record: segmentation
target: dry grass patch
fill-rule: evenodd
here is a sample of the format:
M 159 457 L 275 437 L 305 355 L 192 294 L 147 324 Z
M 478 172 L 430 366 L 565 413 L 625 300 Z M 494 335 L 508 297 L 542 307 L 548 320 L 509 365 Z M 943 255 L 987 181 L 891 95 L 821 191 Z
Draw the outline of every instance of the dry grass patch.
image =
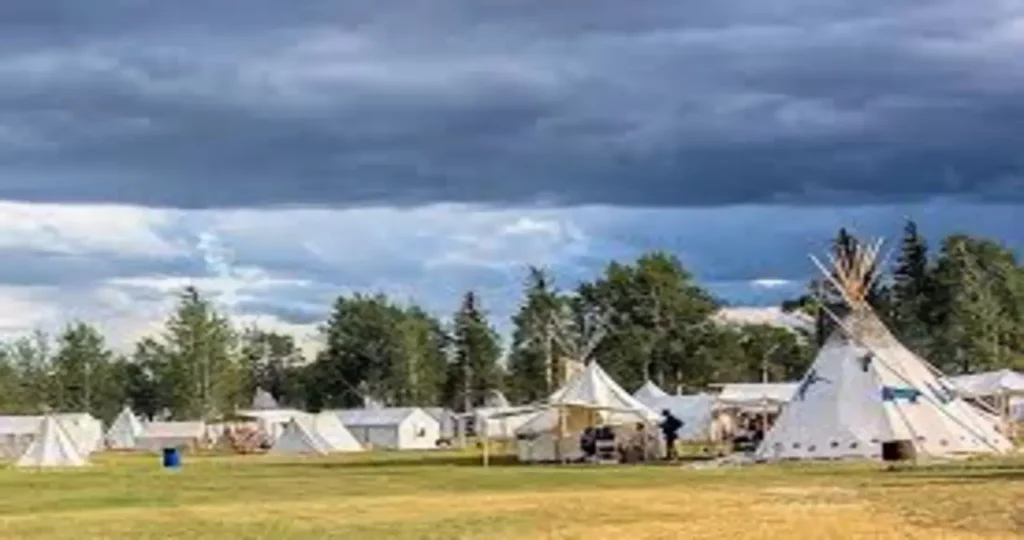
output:
M 280 461 L 257 458 L 192 458 L 178 474 L 159 470 L 150 458 L 102 458 L 94 469 L 83 473 L 34 474 L 10 470 L 0 471 L 0 538 L 54 540 L 89 538 L 288 539 L 501 539 L 547 538 L 556 539 L 761 538 L 810 539 L 1022 538 L 1018 511 L 1024 496 L 1024 475 L 1019 463 L 1005 469 L 971 468 L 884 473 L 873 466 L 783 467 L 698 471 L 672 467 L 494 467 L 488 470 L 454 465 L 435 455 L 429 458 L 373 455 L 361 458 Z

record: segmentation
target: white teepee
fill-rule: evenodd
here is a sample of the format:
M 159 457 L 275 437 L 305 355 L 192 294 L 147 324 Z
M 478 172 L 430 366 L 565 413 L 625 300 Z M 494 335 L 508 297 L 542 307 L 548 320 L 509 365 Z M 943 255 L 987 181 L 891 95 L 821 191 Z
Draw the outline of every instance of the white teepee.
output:
M 294 417 L 286 424 L 282 433 L 268 452 L 272 454 L 316 454 L 325 455 L 330 452 L 330 445 L 324 438 L 317 433 L 313 419 Z
M 651 380 L 647 380 L 637 391 L 633 393 L 633 397 L 649 407 L 653 407 L 656 402 L 670 396 L 669 394 L 659 387 Z
M 313 417 L 313 426 L 316 434 L 326 443 L 328 452 L 354 452 L 363 451 L 364 449 L 358 441 L 344 425 L 335 413 L 325 411 L 319 413 Z
M 22 468 L 79 467 L 88 465 L 87 461 L 79 452 L 71 438 L 60 424 L 53 416 L 47 415 L 43 421 L 38 434 L 15 465 Z
M 1011 444 L 997 429 L 993 422 L 957 396 L 950 381 L 899 342 L 872 311 L 865 300 L 880 243 L 867 247 L 860 247 L 850 254 L 833 256 L 834 274 L 819 266 L 844 297 L 849 309 L 847 316 L 836 318 L 838 327 L 822 347 L 791 400 L 758 448 L 757 457 L 764 460 L 791 459 L 881 458 L 883 442 L 903 441 L 912 444 L 917 454 L 926 457 L 945 457 L 976 453 L 1003 453 L 1012 449 Z
M 104 441 L 108 449 L 123 450 L 135 449 L 136 445 L 136 439 L 143 430 L 142 424 L 129 407 L 126 405 L 114 420 L 104 437 Z

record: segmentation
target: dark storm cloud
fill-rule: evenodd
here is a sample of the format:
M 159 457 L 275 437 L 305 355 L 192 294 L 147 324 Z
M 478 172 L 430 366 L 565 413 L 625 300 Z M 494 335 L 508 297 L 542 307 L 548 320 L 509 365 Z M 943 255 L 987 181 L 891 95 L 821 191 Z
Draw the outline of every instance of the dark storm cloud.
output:
M 39 201 L 112 201 L 182 207 L 224 207 L 302 204 L 343 206 L 461 201 L 504 205 L 535 202 L 694 206 L 763 202 L 822 203 L 909 200 L 943 194 L 1017 201 L 1024 197 L 1019 147 L 1024 143 L 1024 59 L 1019 38 L 1024 8 L 998 2 L 789 0 L 780 4 L 749 0 L 680 2 L 443 0 L 439 2 L 316 1 L 287 6 L 268 0 L 154 3 L 123 0 L 96 3 L 12 0 L 0 5 L 0 198 Z

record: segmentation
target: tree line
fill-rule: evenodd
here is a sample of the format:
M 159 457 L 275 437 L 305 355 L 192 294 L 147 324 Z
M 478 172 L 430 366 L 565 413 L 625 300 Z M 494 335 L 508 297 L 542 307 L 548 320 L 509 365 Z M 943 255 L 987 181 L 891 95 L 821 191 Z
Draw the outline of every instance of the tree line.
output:
M 724 304 L 698 285 L 679 259 L 665 252 L 649 252 L 630 262 L 610 262 L 597 277 L 564 290 L 546 269 L 528 268 L 506 348 L 477 295 L 466 291 L 457 310 L 446 321 L 414 304 L 400 302 L 381 294 L 339 295 L 320 329 L 323 346 L 313 358 L 305 358 L 293 337 L 255 327 L 239 328 L 195 288 L 185 287 L 159 333 L 141 339 L 129 354 L 114 354 L 96 326 L 75 321 L 54 338 L 40 332 L 0 346 L 0 411 L 10 414 L 36 414 L 45 410 L 86 411 L 109 421 L 125 403 L 147 417 L 214 420 L 248 405 L 257 387 L 270 392 L 281 404 L 310 410 L 360 406 L 369 400 L 384 405 L 442 406 L 461 411 L 482 405 L 497 390 L 520 404 L 541 399 L 561 385 L 570 366 L 598 358 L 605 369 L 628 390 L 650 379 L 670 390 L 697 391 L 712 383 L 796 379 L 806 370 L 818 346 L 833 326 L 829 313 L 841 307 L 825 280 L 812 281 L 807 294 L 784 303 L 783 310 L 807 312 L 817 324 L 808 332 L 763 325 L 724 324 L 713 316 Z M 1024 355 L 1024 270 L 1011 251 L 990 240 L 959 235 L 946 238 L 936 253 L 931 252 L 913 222 L 908 222 L 888 276 L 872 282 L 871 303 L 903 342 L 949 373 L 1022 366 Z M 856 240 L 844 229 L 835 238 L 834 249 L 850 249 Z

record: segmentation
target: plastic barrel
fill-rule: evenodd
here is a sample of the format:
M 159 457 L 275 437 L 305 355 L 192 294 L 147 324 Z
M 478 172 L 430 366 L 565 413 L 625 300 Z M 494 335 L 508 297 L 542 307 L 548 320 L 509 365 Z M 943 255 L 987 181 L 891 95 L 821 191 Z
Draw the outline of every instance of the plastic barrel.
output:
M 162 462 L 164 468 L 171 468 L 175 469 L 181 467 L 181 459 L 179 451 L 177 448 L 163 448 L 163 458 Z

